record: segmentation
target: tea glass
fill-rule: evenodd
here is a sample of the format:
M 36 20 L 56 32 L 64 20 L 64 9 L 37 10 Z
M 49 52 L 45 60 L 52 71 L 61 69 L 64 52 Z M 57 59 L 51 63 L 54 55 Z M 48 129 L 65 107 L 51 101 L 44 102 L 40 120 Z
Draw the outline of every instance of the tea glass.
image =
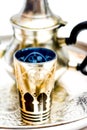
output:
M 41 48 L 37 47 L 38 48 L 31 47 L 33 48 L 26 48 L 16 51 L 14 55 L 14 65 L 16 81 L 19 94 L 20 107 L 21 111 L 21 115 L 23 122 L 27 123 L 28 124 L 34 124 L 32 125 L 38 124 L 42 124 L 49 121 L 50 120 L 50 116 L 52 100 L 52 91 L 54 87 L 54 79 L 56 68 L 57 60 L 57 56 L 55 52 L 53 50 L 45 48 Z

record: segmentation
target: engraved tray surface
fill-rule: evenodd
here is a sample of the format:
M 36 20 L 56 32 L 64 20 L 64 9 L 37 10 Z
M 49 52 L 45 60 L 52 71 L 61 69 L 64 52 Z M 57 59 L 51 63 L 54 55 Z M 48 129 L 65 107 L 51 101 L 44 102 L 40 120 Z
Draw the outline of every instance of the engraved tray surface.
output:
M 14 80 L 6 70 L 6 63 L 2 60 L 4 59 L 0 59 L 0 128 L 19 128 L 21 129 L 26 128 L 30 129 L 45 128 L 55 127 L 60 128 L 60 126 L 68 124 L 75 122 L 81 121 L 85 119 L 87 119 L 87 76 L 84 75 L 78 71 L 77 71 L 74 69 L 72 69 L 64 67 L 60 68 L 56 73 L 60 74 L 59 75 L 57 82 L 58 83 L 58 87 L 54 88 L 53 95 L 53 99 L 51 111 L 51 117 L 49 122 L 45 124 L 39 125 L 34 126 L 25 124 L 22 122 L 20 112 L 19 105 L 18 96 Z M 70 64 L 77 64 L 77 63 L 82 61 L 85 56 L 86 54 L 87 56 L 87 50 L 81 48 L 81 42 L 77 48 L 77 46 L 73 47 L 67 47 L 68 53 L 69 51 Z M 74 58 L 74 62 L 73 60 Z

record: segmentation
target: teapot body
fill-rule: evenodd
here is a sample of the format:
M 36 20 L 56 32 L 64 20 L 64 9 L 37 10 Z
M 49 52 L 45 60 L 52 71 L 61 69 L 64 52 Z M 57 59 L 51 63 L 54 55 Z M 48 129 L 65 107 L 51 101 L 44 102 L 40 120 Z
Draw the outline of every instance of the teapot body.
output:
M 49 29 L 45 29 L 41 30 L 43 29 L 39 30 L 41 29 L 35 30 L 31 30 L 23 28 L 19 28 L 18 26 L 14 26 L 13 24 L 13 32 L 14 30 L 10 45 L 9 46 L 7 50 L 6 49 L 5 59 L 6 61 L 10 66 L 13 62 L 13 56 L 14 52 L 20 49 L 28 47 L 43 47 L 48 48 L 54 50 L 57 54 L 58 52 L 58 58 L 60 54 L 61 55 L 61 59 L 63 65 L 64 64 L 66 65 L 68 61 L 68 54 L 66 50 L 62 47 L 59 45 L 58 44 L 58 38 L 57 40 L 58 34 L 58 28 Z
M 13 28 L 13 36 L 10 44 L 7 50 L 6 51 L 5 58 L 7 62 L 11 65 L 13 60 L 13 55 L 16 50 L 21 49 L 27 47 L 44 47 L 52 49 L 56 51 L 58 53 L 59 51 L 61 55 L 63 54 L 61 50 L 63 50 L 59 45 L 55 45 L 59 43 L 57 41 L 58 33 L 58 29 L 61 27 L 66 25 L 66 22 L 64 21 L 59 17 L 53 14 L 53 13 L 49 7 L 48 1 L 46 0 L 25 0 L 24 3 L 24 5 L 19 13 L 13 16 L 12 16 L 10 20 Z M 61 58 L 65 59 L 65 55 L 60 57 L 63 57 Z

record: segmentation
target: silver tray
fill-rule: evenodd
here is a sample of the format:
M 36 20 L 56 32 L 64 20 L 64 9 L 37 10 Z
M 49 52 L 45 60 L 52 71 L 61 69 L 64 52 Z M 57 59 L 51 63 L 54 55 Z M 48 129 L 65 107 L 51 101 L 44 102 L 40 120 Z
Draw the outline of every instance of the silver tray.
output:
M 59 75 L 58 80 L 57 78 L 58 87 L 55 88 L 53 94 L 53 99 L 51 115 L 50 121 L 48 123 L 40 125 L 27 125 L 22 122 L 21 117 L 19 105 L 18 96 L 16 89 L 15 83 L 13 79 L 10 74 L 6 71 L 6 67 L 10 69 L 2 58 L 0 60 L 0 128 L 7 129 L 14 129 L 12 128 L 21 129 L 46 129 L 50 128 L 50 129 L 55 127 L 63 130 L 64 129 L 65 130 L 77 128 L 81 128 L 81 127 L 86 125 L 87 119 L 87 76 L 84 75 L 78 71 L 65 67 L 60 68 L 56 73 L 60 74 Z M 75 65 L 83 60 L 83 59 L 87 53 L 87 44 L 85 44 L 80 42 L 75 46 L 66 47 L 68 51 L 71 65 Z M 9 39 L 8 37 L 5 37 L 3 41 L 4 43 L 8 45 Z M 6 38 L 8 38 L 7 42 L 6 43 Z

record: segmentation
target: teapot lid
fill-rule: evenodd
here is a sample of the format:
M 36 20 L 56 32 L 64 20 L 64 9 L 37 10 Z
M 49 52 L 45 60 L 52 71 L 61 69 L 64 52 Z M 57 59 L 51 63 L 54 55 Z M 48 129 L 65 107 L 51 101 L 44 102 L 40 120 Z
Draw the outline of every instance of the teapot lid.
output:
M 60 26 L 60 24 L 64 24 L 64 21 L 59 17 L 53 14 L 48 5 L 48 4 L 47 0 L 25 0 L 24 6 L 20 12 L 20 13 L 15 15 L 11 17 L 11 21 L 14 27 L 15 26 L 25 29 L 28 29 L 32 31 L 43 30 L 43 29 L 47 30 L 56 28 Z

